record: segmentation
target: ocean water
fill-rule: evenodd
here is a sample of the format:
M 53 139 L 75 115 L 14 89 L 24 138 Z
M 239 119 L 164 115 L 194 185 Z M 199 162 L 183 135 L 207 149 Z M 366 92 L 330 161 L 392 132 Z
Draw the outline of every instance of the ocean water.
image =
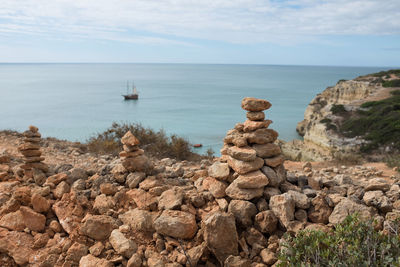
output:
M 105 130 L 114 122 L 135 122 L 156 129 L 163 129 L 169 134 L 176 134 L 184 137 L 193 143 L 203 143 L 203 148 L 194 151 L 202 153 L 211 147 L 218 155 L 226 131 L 234 127 L 237 122 L 243 122 L 246 118 L 245 111 L 241 109 L 241 99 L 248 96 L 266 99 L 272 103 L 272 107 L 266 111 L 266 117 L 274 122 L 270 127 L 278 131 L 282 140 L 300 139 L 295 130 L 297 122 L 301 121 L 306 107 L 316 94 L 333 85 L 340 79 L 348 79 L 386 69 L 379 67 L 337 67 L 303 66 L 249 65 L 162 64 L 0 64 L 0 129 L 10 129 L 22 131 L 32 124 L 38 126 L 42 135 L 83 142 L 96 133 Z M 121 95 L 126 93 L 126 80 L 134 81 L 139 93 L 139 101 L 124 101 Z

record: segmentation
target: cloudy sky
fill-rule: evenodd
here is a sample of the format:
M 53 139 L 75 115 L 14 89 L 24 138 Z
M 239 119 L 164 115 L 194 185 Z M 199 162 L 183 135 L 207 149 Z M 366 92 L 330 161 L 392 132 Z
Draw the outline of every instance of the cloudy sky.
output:
M 370 66 L 400 66 L 400 0 L 209 0 L 0 0 L 0 62 L 146 62 L 271 64 L 322 65 Z

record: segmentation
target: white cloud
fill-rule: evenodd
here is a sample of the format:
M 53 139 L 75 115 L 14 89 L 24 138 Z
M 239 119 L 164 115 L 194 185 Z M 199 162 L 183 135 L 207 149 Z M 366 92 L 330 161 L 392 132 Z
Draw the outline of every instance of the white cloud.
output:
M 0 32 L 12 34 L 37 34 L 50 36 L 63 35 L 67 38 L 88 38 L 140 43 L 165 43 L 187 45 L 189 41 L 180 41 L 184 38 L 224 41 L 234 43 L 256 43 L 271 42 L 286 43 L 303 41 L 321 35 L 400 35 L 400 1 L 396 0 L 301 0 L 297 1 L 247 0 L 104 0 L 81 0 L 77 1 L 65 0 L 0 0 Z

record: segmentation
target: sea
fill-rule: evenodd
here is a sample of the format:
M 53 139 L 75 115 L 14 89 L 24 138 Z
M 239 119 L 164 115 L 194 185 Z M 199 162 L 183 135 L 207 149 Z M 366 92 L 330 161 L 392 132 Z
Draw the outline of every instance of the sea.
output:
M 339 79 L 352 79 L 358 76 L 389 69 L 381 67 L 298 66 L 268 65 L 182 64 L 22 64 L 0 63 L 0 129 L 23 131 L 30 125 L 38 126 L 42 136 L 84 142 L 92 136 L 107 129 L 114 122 L 138 123 L 156 130 L 163 130 L 169 135 L 175 134 L 185 138 L 194 144 L 203 144 L 202 149 L 193 148 L 193 152 L 204 153 L 210 148 L 218 155 L 226 132 L 239 122 L 245 122 L 246 112 L 241 109 L 241 101 L 245 96 L 266 99 L 272 103 L 272 107 L 266 111 L 266 118 L 274 121 L 270 127 L 279 132 L 279 138 L 287 141 L 301 138 L 296 132 L 296 124 L 303 119 L 304 112 L 309 102 L 327 87 L 335 85 Z M 135 84 L 139 93 L 139 100 L 125 101 L 122 95 L 127 93 L 127 81 Z

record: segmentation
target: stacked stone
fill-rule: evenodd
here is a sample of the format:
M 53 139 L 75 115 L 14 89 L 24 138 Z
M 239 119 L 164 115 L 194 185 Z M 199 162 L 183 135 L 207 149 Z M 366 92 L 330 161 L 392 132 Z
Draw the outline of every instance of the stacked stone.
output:
M 42 162 L 46 159 L 40 155 L 43 153 L 40 151 L 40 147 L 41 135 L 38 131 L 38 128 L 34 126 L 29 126 L 29 130 L 28 130 L 23 133 L 24 139 L 23 138 L 24 143 L 17 148 L 24 157 L 24 164 L 20 167 L 25 170 L 25 175 L 31 173 L 35 170 L 39 170 L 45 173 L 49 172 L 48 171 L 48 165 Z
M 268 101 L 254 98 L 244 98 L 242 101 L 242 108 L 247 111 L 247 120 L 243 123 L 238 123 L 235 128 L 229 131 L 224 139 L 224 148 L 221 150 L 222 158 L 227 160 L 229 166 L 233 171 L 233 181 L 226 190 L 226 194 L 233 199 L 248 200 L 263 196 L 265 186 L 277 188 L 286 180 L 286 174 L 283 165 L 284 158 L 281 154 L 280 147 L 274 143 L 278 136 L 277 132 L 268 128 L 272 121 L 270 120 L 265 120 L 265 115 L 263 111 L 268 109 L 272 106 Z
M 123 150 L 120 154 L 122 164 L 125 169 L 129 172 L 149 172 L 153 167 L 151 162 L 144 154 L 144 150 L 139 148 L 140 141 L 129 131 L 121 138 L 121 142 L 123 145 Z

